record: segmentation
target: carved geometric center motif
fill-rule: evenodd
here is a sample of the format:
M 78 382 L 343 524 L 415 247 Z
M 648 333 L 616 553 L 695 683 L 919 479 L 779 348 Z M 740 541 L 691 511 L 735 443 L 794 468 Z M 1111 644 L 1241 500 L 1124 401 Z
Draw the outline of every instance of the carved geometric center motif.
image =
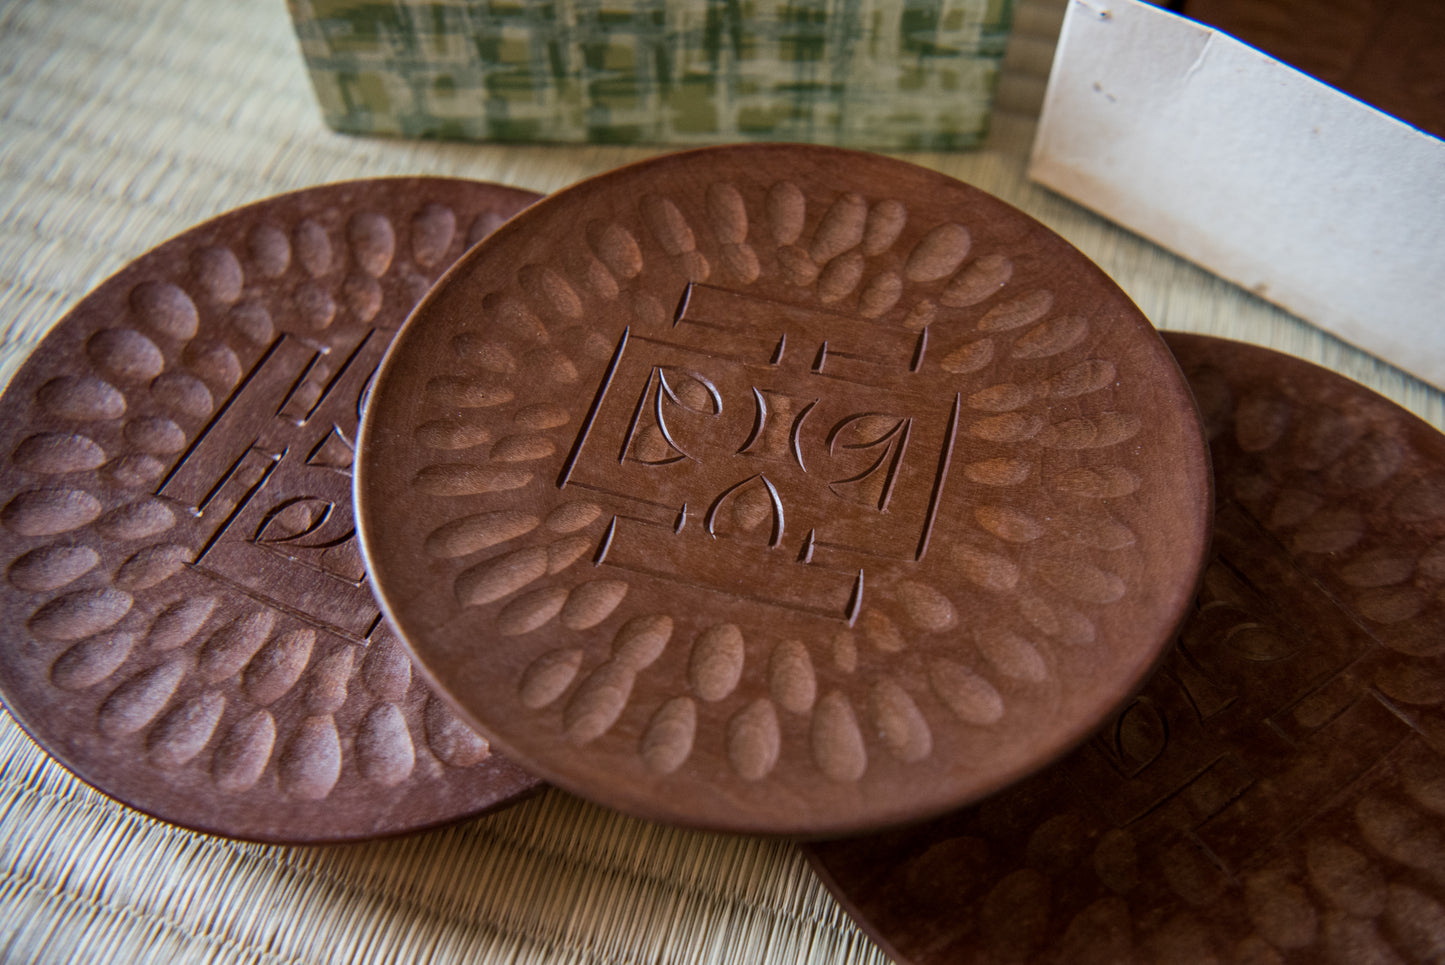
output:
M 959 417 L 960 399 L 911 384 L 927 350 L 928 334 L 887 329 L 838 314 L 804 308 L 694 283 L 683 295 L 671 329 L 660 338 L 624 330 L 558 480 L 559 488 L 577 487 L 611 495 L 621 503 L 593 561 L 774 605 L 854 621 L 863 602 L 870 562 L 923 560 L 946 479 Z
M 159 489 L 157 495 L 182 503 L 200 521 L 206 535 L 195 562 L 195 570 L 268 603 L 300 613 L 344 638 L 364 643 L 381 615 L 366 585 L 350 505 L 352 450 L 361 397 L 389 342 L 389 332 L 368 330 L 347 337 L 335 332 L 326 351 L 286 333 L 275 340 Z

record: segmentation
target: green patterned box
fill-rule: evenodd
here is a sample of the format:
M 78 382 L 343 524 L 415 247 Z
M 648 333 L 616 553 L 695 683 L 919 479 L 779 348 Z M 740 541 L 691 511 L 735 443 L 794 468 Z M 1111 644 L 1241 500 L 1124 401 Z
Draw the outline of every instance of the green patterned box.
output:
M 1011 0 L 471 0 L 287 0 L 326 121 L 341 132 L 517 141 L 698 144 L 752 140 L 808 141 L 878 149 L 954 149 L 977 145 L 986 131 L 993 90 L 1007 35 Z

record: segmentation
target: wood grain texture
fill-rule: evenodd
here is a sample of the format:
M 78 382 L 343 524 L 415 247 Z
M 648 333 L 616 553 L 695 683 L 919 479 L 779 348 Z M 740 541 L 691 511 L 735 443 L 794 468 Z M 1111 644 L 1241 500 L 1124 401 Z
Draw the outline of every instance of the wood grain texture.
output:
M 791 847 L 777 843 L 664 830 L 551 793 L 506 815 L 410 839 L 351 848 L 306 850 L 230 844 L 173 830 L 90 791 L 52 763 L 6 717 L 0 720 L 1 904 L 7 955 L 15 961 L 322 961 L 359 962 L 390 961 L 577 963 L 622 960 L 880 964 L 887 960 L 842 913 Z M 324 129 L 283 4 L 261 0 L 222 4 L 82 0 L 65 4 L 9 0 L 0 12 L 0 317 L 0 373 L 8 377 L 53 323 L 108 275 L 159 242 L 239 204 L 327 181 L 395 174 L 439 174 L 496 181 L 545 192 L 653 152 L 640 148 L 549 149 L 345 138 Z M 1114 277 L 1157 325 L 1221 334 L 1285 350 L 1363 381 L 1438 425 L 1445 425 L 1442 395 L 1032 184 L 1023 177 L 1024 162 L 1062 8 L 1058 0 L 1021 0 L 998 97 L 991 142 L 979 153 L 909 157 L 998 194 L 1066 236 Z M 1000 641 L 1001 660 L 1027 674 L 1030 657 Z M 856 655 L 841 645 L 828 658 L 846 666 Z M 681 733 L 686 719 L 679 713 L 659 733 Z M 993 518 L 1000 532 L 1020 533 L 1015 520 Z

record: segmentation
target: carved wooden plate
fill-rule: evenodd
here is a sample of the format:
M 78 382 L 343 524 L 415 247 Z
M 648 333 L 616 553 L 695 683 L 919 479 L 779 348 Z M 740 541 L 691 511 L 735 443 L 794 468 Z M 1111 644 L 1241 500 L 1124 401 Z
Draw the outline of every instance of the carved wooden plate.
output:
M 1195 408 L 1172 357 L 1142 315 L 1100 271 L 1050 231 L 998 200 L 936 173 L 878 156 L 801 146 L 709 149 L 651 160 L 586 182 L 535 206 L 462 261 L 417 310 L 382 367 L 363 426 L 357 483 L 359 527 L 378 594 L 437 687 L 506 752 L 574 792 L 640 815 L 709 828 L 799 833 L 862 829 L 940 812 L 1008 784 L 1082 739 L 1150 670 L 1191 598 L 1208 543 L 1208 463 Z
M 1052 768 L 974 808 L 904 832 L 809 846 L 814 865 L 851 912 L 895 959 L 915 965 L 963 962 L 1436 962 L 1445 954 L 1445 602 L 1445 437 L 1414 416 L 1339 375 L 1266 350 L 1211 338 L 1166 334 L 1197 394 L 1212 440 L 1218 502 L 1214 560 L 1176 647 L 1144 690 L 1083 747 Z
M 21 725 L 66 767 L 104 792 L 163 819 L 211 832 L 261 840 L 314 842 L 372 837 L 437 824 L 508 802 L 538 785 L 430 696 L 366 587 L 349 501 L 352 448 L 362 395 L 395 330 L 435 278 L 473 242 L 537 197 L 511 188 L 446 179 L 391 179 L 338 184 L 294 193 L 243 208 L 193 229 L 141 257 L 88 296 L 43 340 L 0 399 L 0 608 L 0 695 Z

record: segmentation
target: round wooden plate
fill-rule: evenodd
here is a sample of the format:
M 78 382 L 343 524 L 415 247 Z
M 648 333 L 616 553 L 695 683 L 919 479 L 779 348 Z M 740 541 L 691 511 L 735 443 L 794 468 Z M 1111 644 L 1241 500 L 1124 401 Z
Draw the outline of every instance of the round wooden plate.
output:
M 498 746 L 541 775 L 586 797 L 647 817 L 707 828 L 803 834 L 869 829 L 950 809 L 1015 781 L 1081 740 L 1152 668 L 1192 596 L 1205 553 L 1210 509 L 1207 457 L 1194 405 L 1172 357 L 1142 315 L 1094 265 L 1047 229 L 996 199 L 937 173 L 875 155 L 800 146 L 748 146 L 669 155 L 605 174 L 538 203 L 462 260 L 416 311 L 382 366 L 363 425 L 357 481 L 358 524 L 378 595 L 435 685 Z
M 1436 962 L 1445 954 L 1445 602 L 1445 437 L 1409 413 L 1336 374 L 1262 348 L 1171 332 L 1166 336 L 1197 394 L 1212 441 L 1217 491 L 1215 553 L 1198 600 L 1161 672 L 1087 744 L 1050 769 L 969 810 L 897 833 L 808 846 L 815 867 L 849 910 L 896 960 L 913 964 L 1009 962 L 1309 963 Z
M 349 500 L 352 452 L 362 395 L 393 333 L 435 278 L 473 242 L 536 198 L 533 193 L 450 179 L 386 179 L 321 186 L 244 207 L 185 233 L 142 256 L 89 295 L 46 336 L 0 398 L 0 610 L 0 695 L 21 726 L 65 766 L 101 791 L 157 817 L 200 830 L 265 841 L 314 842 L 370 838 L 435 825 L 511 801 L 539 784 L 455 718 L 418 678 L 366 586 Z

